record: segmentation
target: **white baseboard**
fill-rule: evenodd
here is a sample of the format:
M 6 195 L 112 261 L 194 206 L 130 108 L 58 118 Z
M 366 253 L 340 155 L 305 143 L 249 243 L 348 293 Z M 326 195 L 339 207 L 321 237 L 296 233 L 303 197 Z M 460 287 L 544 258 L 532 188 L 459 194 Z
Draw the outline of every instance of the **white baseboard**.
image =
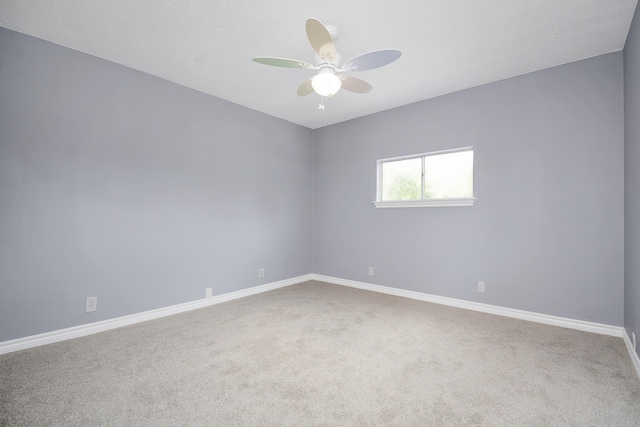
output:
M 146 321 L 168 316 L 201 308 L 253 295 L 307 281 L 312 279 L 312 275 L 308 274 L 289 279 L 257 286 L 211 297 L 134 314 L 82 325 L 6 341 L 0 343 L 0 354 L 7 353 L 93 334 Z
M 634 351 L 632 342 L 625 328 L 623 338 L 627 349 L 631 359 L 637 375 L 640 379 L 640 359 L 636 351 Z
M 624 331 L 623 327 L 614 326 L 531 312 L 457 299 L 378 285 L 316 274 L 311 274 L 312 278 L 319 281 L 366 290 L 428 302 L 460 308 L 508 317 L 551 325 L 612 336 L 623 337 Z
M 640 378 L 640 365 L 637 354 L 632 350 L 631 343 L 624 328 L 620 327 L 548 315 L 439 296 L 378 285 L 316 274 L 308 274 L 293 278 L 253 287 L 208 298 L 106 320 L 7 341 L 0 342 L 0 354 L 16 351 L 84 336 L 163 317 L 209 306 L 257 294 L 311 280 L 315 280 L 355 288 L 402 297 L 439 304 L 546 324 L 624 338 L 625 343 L 633 361 L 636 371 Z

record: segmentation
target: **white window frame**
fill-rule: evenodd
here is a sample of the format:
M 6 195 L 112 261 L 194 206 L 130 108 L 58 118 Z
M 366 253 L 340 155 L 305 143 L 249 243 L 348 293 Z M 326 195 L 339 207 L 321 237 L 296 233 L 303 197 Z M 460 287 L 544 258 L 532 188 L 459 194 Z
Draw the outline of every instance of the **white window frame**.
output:
M 382 159 L 377 160 L 376 201 L 372 202 L 376 208 L 395 208 L 418 207 L 442 207 L 465 206 L 473 206 L 476 200 L 476 197 L 454 198 L 425 199 L 424 196 L 425 187 L 424 182 L 424 170 L 425 164 L 424 159 L 429 156 L 468 151 L 474 151 L 473 146 L 444 150 L 411 155 Z M 382 167 L 383 163 L 402 160 L 416 159 L 414 158 L 422 158 L 421 191 L 421 200 L 382 201 Z

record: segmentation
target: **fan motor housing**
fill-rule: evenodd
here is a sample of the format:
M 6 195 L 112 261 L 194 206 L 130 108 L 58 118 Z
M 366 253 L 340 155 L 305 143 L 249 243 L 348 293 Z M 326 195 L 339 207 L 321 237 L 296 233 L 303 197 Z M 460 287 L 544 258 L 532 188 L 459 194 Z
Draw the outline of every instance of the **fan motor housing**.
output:
M 339 68 L 341 61 L 341 56 L 337 51 L 336 53 L 333 61 L 329 62 L 323 59 L 318 55 L 314 55 L 314 64 L 315 66 L 319 66 L 323 64 L 330 64 L 336 68 L 336 69 Z

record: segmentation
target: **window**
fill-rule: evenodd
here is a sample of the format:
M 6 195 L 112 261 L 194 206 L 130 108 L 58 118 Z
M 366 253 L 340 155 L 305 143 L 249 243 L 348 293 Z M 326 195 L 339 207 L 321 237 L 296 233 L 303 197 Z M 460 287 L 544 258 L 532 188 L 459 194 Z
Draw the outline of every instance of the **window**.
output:
M 473 146 L 457 149 L 379 160 L 377 162 L 377 197 L 374 203 L 377 208 L 398 207 L 457 206 L 472 206 L 475 200 L 473 196 Z

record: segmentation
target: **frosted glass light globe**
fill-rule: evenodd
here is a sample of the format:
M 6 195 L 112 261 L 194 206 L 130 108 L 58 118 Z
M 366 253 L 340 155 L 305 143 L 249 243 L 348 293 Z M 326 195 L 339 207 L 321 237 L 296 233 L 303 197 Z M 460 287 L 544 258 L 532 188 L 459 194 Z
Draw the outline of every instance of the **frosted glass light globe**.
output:
M 332 69 L 328 68 L 326 69 L 321 69 L 319 73 L 312 78 L 311 84 L 314 91 L 321 96 L 327 97 L 331 97 L 340 90 L 341 86 L 341 82 L 340 78 L 336 75 Z

